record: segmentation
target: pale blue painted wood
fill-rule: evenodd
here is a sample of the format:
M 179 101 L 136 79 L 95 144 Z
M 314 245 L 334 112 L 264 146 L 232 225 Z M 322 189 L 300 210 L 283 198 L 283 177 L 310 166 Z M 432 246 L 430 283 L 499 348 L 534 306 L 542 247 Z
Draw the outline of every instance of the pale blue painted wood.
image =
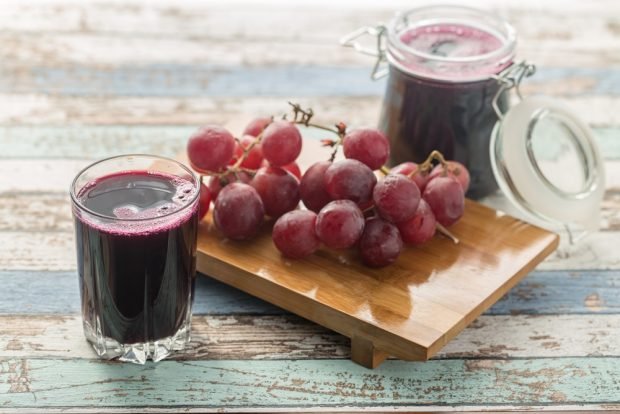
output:
M 484 314 L 491 315 L 530 314 L 584 314 L 603 313 L 607 314 L 620 313 L 620 271 L 548 271 L 546 272 L 533 272 Z M 73 272 L 0 271 L 0 314 L 42 314 L 46 313 L 69 314 L 79 312 L 79 297 L 77 275 Z M 287 312 L 233 288 L 209 278 L 201 276 L 197 280 L 194 314 L 283 314 Z M 587 307 L 593 302 L 586 300 L 596 296 L 598 307 Z
M 112 67 L 82 66 L 78 65 L 61 67 L 45 66 L 30 66 L 25 70 L 23 66 L 12 65 L 7 61 L 0 68 L 0 93 L 45 93 L 78 96 L 116 96 L 235 97 L 258 96 L 286 97 L 321 96 L 380 96 L 384 93 L 385 79 L 376 82 L 370 79 L 371 63 L 363 66 L 328 66 L 294 65 L 243 67 L 200 64 L 173 64 L 127 65 Z M 542 83 L 573 78 L 591 80 L 592 85 L 582 86 L 574 90 L 568 87 L 561 93 L 565 95 L 595 94 L 614 95 L 620 94 L 620 71 L 606 68 L 584 68 L 540 67 L 534 77 L 525 81 L 529 83 Z
M 127 65 L 118 67 L 96 67 L 74 66 L 60 67 L 30 66 L 27 71 L 22 67 L 14 67 L 4 64 L 0 69 L 0 93 L 45 93 L 78 96 L 92 95 L 103 96 L 161 96 L 190 97 L 281 96 L 286 97 L 293 96 L 373 96 L 381 94 L 384 88 L 384 81 L 374 82 L 369 79 L 370 67 L 352 67 L 302 66 L 226 67 L 210 65 L 190 64 Z
M 557 358 L 502 360 L 433 360 L 423 363 L 388 361 L 372 372 L 347 360 L 251 361 L 167 361 L 143 366 L 87 360 L 30 359 L 0 360 L 0 408 L 98 407 L 181 407 L 230 408 L 309 407 L 416 406 L 511 405 L 524 407 L 531 405 L 609 404 L 620 402 L 620 358 L 603 357 L 599 358 Z
M 120 125 L 106 126 L 88 126 L 0 126 L 0 142 L 2 146 L 0 158 L 58 158 L 97 159 L 125 153 L 147 153 L 173 157 L 185 149 L 188 138 L 198 126 L 192 125 L 133 126 Z M 620 127 L 593 128 L 604 158 L 608 160 L 620 159 Z M 324 132 L 312 128 L 304 130 L 304 139 L 321 139 L 326 137 Z M 283 110 L 287 104 L 283 101 Z M 231 131 L 238 134 L 242 131 Z

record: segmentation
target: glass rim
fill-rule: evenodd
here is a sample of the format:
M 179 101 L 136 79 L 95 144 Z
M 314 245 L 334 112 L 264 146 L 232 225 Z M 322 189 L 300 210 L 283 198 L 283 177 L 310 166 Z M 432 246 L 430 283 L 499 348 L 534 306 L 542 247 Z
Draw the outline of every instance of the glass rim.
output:
M 450 4 L 437 4 L 409 9 L 393 18 L 388 25 L 388 35 L 389 43 L 393 45 L 396 49 L 423 59 L 434 61 L 452 63 L 474 63 L 495 58 L 500 61 L 514 54 L 517 41 L 516 30 L 509 22 L 490 12 L 473 7 Z M 497 22 L 505 31 L 502 36 L 504 43 L 501 47 L 491 52 L 474 56 L 456 57 L 447 57 L 435 55 L 420 51 L 405 44 L 400 38 L 396 30 L 396 25 L 402 21 L 408 21 L 408 16 L 414 13 L 436 10 L 439 9 L 449 9 L 476 14 L 482 17 L 489 18 Z M 450 19 L 435 18 L 427 20 L 438 23 L 450 21 Z
M 121 222 L 146 222 L 164 219 L 164 218 L 176 215 L 194 206 L 200 195 L 200 188 L 201 182 L 196 173 L 191 169 L 182 163 L 174 159 L 167 157 L 155 155 L 138 153 L 134 154 L 122 154 L 104 158 L 94 162 L 81 169 L 76 175 L 72 181 L 70 187 L 70 193 L 72 204 L 82 211 L 99 218 Z M 110 216 L 96 212 L 88 208 L 81 203 L 76 192 L 77 181 L 85 172 L 99 164 L 116 159 L 129 158 L 129 157 L 148 158 L 167 161 L 177 165 L 187 172 L 192 178 L 194 182 L 194 186 L 197 190 L 190 202 L 178 209 L 159 216 L 146 218 L 122 218 Z

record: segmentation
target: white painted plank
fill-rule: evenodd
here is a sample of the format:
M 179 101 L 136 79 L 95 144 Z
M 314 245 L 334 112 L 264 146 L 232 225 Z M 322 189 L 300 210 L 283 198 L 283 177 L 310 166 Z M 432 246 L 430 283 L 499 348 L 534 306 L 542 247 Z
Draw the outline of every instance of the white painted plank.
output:
M 78 172 L 91 162 L 87 160 L 60 160 L 54 161 L 30 159 L 26 160 L 18 159 L 0 160 L 0 193 L 10 193 L 19 192 L 23 193 L 32 192 L 44 192 L 64 193 L 68 195 L 71 182 Z
M 76 258 L 74 236 L 73 232 L 62 231 L 60 232 L 0 232 L 0 269 L 7 270 L 25 269 L 32 270 L 71 270 L 76 269 Z
M 443 349 L 434 359 L 457 358 L 511 358 L 620 356 L 620 315 L 556 315 L 534 316 L 519 315 L 515 316 L 481 316 Z M 193 321 L 191 347 L 179 358 L 195 360 L 220 359 L 295 359 L 350 358 L 349 339 L 295 316 L 232 316 L 194 316 Z M 41 358 L 97 358 L 83 337 L 81 319 L 78 315 L 43 315 L 37 316 L 21 315 L 17 316 L 1 315 L 0 320 L 0 358 L 36 357 Z
M 296 100 L 294 96 L 286 98 L 252 97 L 215 99 L 193 98 L 129 98 L 63 97 L 32 94 L 0 94 L 0 101 L 12 103 L 0 107 L 0 124 L 53 124 L 64 125 L 68 123 L 110 125 L 134 124 L 139 125 L 201 125 L 207 123 L 227 124 L 240 117 L 246 119 L 251 116 L 268 115 L 278 115 L 289 112 L 288 100 Z M 349 125 L 374 125 L 378 122 L 381 97 L 360 98 L 356 97 L 305 97 L 299 103 L 304 106 L 313 108 L 316 114 L 316 120 L 324 121 L 330 124 L 343 120 L 347 121 Z

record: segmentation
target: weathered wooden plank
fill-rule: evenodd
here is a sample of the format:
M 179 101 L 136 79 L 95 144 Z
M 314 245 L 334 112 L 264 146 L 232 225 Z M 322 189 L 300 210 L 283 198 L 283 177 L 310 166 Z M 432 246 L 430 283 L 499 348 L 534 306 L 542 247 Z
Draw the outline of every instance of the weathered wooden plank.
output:
M 341 36 L 359 27 L 389 20 L 396 10 L 410 9 L 410 4 L 398 2 L 387 7 L 383 4 L 363 7 L 335 7 L 329 3 L 329 13 L 325 12 L 325 5 L 315 4 L 288 9 L 280 4 L 253 6 L 244 4 L 243 10 L 211 4 L 201 6 L 197 3 L 173 7 L 136 4 L 126 7 L 108 4 L 92 6 L 60 5 L 14 6 L 5 11 L 0 19 L 0 26 L 7 29 L 0 38 L 0 55 L 4 61 L 18 60 L 30 63 L 54 62 L 108 64 L 129 62 L 202 61 L 254 64 L 295 63 L 310 64 L 319 62 L 337 64 L 369 61 L 350 51 L 343 52 L 337 42 Z M 609 53 L 616 48 L 619 35 L 617 20 L 613 17 L 620 13 L 617 4 L 610 1 L 600 2 L 585 8 L 577 3 L 573 6 L 544 5 L 533 2 L 529 6 L 516 2 L 509 4 L 478 1 L 479 6 L 493 10 L 512 22 L 520 35 L 519 55 L 540 63 L 562 62 L 566 65 L 580 66 L 591 65 L 604 66 L 618 61 L 618 53 Z M 45 32 L 45 36 L 30 36 L 33 30 Z M 610 19 L 601 19 L 603 12 Z
M 488 405 L 507 404 L 524 407 L 532 405 L 560 405 L 617 404 L 620 375 L 620 357 L 556 358 L 501 360 L 438 360 L 422 363 L 405 363 L 401 361 L 388 361 L 372 372 L 347 360 L 251 361 L 167 361 L 143 366 L 85 360 L 12 358 L 0 361 L 0 406 L 9 408 L 84 407 L 112 407 L 151 406 L 255 409 L 274 407 L 291 408 L 316 406 L 331 407 L 360 407 L 368 405 L 388 409 L 393 406 L 403 407 Z
M 0 161 L 0 193 L 52 193 L 57 194 L 62 193 L 68 196 L 70 185 L 77 173 L 92 162 L 92 160 L 58 160 L 54 161 L 31 159 L 9 159 Z
M 312 96 L 299 98 L 293 89 L 288 97 L 270 97 L 222 98 L 124 97 L 116 98 L 51 96 L 39 94 L 0 94 L 0 100 L 12 103 L 0 107 L 0 125 L 65 125 L 69 124 L 92 125 L 199 125 L 207 123 L 228 124 L 243 115 L 272 114 L 280 114 L 288 111 L 287 100 L 294 100 L 305 106 L 315 110 L 317 120 L 328 122 L 347 121 L 349 126 L 376 125 L 378 121 L 381 101 L 381 96 L 361 97 L 331 96 L 321 97 Z M 620 125 L 620 114 L 615 110 L 620 104 L 620 96 L 597 96 L 581 95 L 579 96 L 566 96 L 562 100 L 592 126 L 602 127 Z
M 38 270 L 70 270 L 76 268 L 75 246 L 73 232 L 0 232 L 0 265 L 0 269 L 11 270 L 19 269 Z
M 0 231 L 35 231 L 39 232 L 54 231 L 65 231 L 69 232 L 73 230 L 70 202 L 68 192 L 64 193 L 0 193 Z
M 189 349 L 185 352 L 175 356 L 175 359 L 191 360 L 202 359 L 216 360 L 225 359 L 302 359 L 347 358 L 349 354 L 348 338 L 292 315 L 266 316 L 249 316 L 237 315 L 215 316 L 194 315 L 192 319 L 192 339 Z M 74 315 L 52 315 L 24 316 L 2 315 L 0 319 L 0 357 L 75 358 L 93 359 L 97 356 L 83 337 L 81 317 Z
M 507 358 L 613 356 L 620 357 L 620 314 L 608 315 L 498 316 L 481 316 L 453 340 L 432 359 L 473 358 Z M 350 340 L 332 331 L 292 315 L 262 316 L 250 315 L 194 315 L 192 322 L 192 340 L 189 349 L 173 358 L 182 360 L 315 359 L 350 359 Z M 93 359 L 97 356 L 83 338 L 81 317 L 74 315 L 0 315 L 0 358 L 73 358 Z
M 64 272 L 7 271 L 0 271 L 0 314 L 43 314 L 47 313 L 62 314 L 75 314 L 80 312 L 78 276 L 76 271 Z M 224 315 L 233 314 L 256 314 L 267 315 L 286 314 L 283 310 L 210 278 L 199 276 L 196 282 L 196 292 L 193 309 L 194 314 Z
M 192 97 L 243 97 L 252 96 L 289 97 L 293 92 L 297 97 L 318 96 L 378 96 L 384 93 L 385 81 L 373 82 L 369 77 L 369 68 L 365 66 L 352 67 L 316 66 L 266 66 L 247 68 L 242 67 L 199 64 L 194 65 L 162 64 L 155 65 L 127 65 L 119 67 L 94 67 L 76 66 L 64 67 L 3 65 L 0 69 L 0 93 L 43 93 L 59 95 L 113 97 L 131 96 Z M 598 78 L 602 84 L 609 83 L 614 84 L 617 73 L 613 71 L 591 69 L 577 72 L 579 76 L 594 79 L 586 93 L 596 91 Z M 571 72 L 552 71 L 552 81 L 557 81 L 555 74 L 570 85 Z M 567 87 L 565 91 L 581 92 Z M 605 91 L 611 94 L 615 90 Z
M 96 125 L 90 126 L 23 126 L 0 126 L 0 142 L 4 143 L 0 158 L 47 159 L 81 159 L 85 158 L 98 159 L 125 153 L 147 153 L 173 157 L 184 151 L 188 137 L 195 131 L 196 126 L 171 125 L 151 126 L 112 125 L 106 126 Z M 601 127 L 593 129 L 603 156 L 607 160 L 620 160 L 620 127 Z M 308 128 L 304 133 L 304 138 L 320 138 L 325 137 L 324 133 Z M 232 128 L 231 133 L 240 134 L 240 130 Z
M 484 315 L 553 314 L 620 314 L 620 296 L 617 291 L 620 284 L 620 271 L 564 271 L 534 271 L 487 311 Z M 12 271 L 2 270 L 0 274 L 0 314 L 75 314 L 80 312 L 77 271 L 60 272 L 38 271 Z M 288 313 L 283 310 L 210 278 L 201 276 L 197 278 L 194 314 L 223 315 L 235 314 L 280 315 Z
M 57 67 L 48 65 L 37 66 L 6 63 L 0 69 L 0 93 L 10 94 L 19 93 L 42 93 L 58 95 L 111 97 L 132 96 L 187 97 L 238 97 L 252 96 L 289 97 L 292 93 L 299 97 L 322 96 L 345 96 L 352 97 L 381 96 L 385 89 L 385 80 L 375 82 L 369 79 L 369 66 L 343 66 L 292 65 L 247 67 L 206 64 L 188 64 L 164 63 L 153 65 L 138 64 L 107 67 L 78 65 Z M 620 72 L 606 68 L 585 68 L 539 67 L 535 76 L 525 82 L 523 90 L 526 94 L 548 94 L 556 96 L 603 95 L 620 95 Z

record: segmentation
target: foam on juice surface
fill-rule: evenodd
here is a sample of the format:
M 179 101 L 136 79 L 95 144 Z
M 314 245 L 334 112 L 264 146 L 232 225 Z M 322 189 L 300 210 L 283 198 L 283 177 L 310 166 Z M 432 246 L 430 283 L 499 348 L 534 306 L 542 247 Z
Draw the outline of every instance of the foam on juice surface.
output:
M 144 171 L 129 171 L 101 177 L 87 184 L 79 191 L 78 198 L 83 206 L 103 217 L 99 217 L 88 214 L 81 214 L 80 219 L 89 225 L 103 231 L 128 235 L 149 234 L 166 230 L 179 225 L 186 221 L 196 210 L 197 204 L 190 208 L 184 208 L 195 199 L 197 190 L 193 184 L 185 179 L 174 176 Z
M 458 63 L 458 59 L 480 57 L 496 51 L 504 46 L 504 42 L 500 36 L 473 26 L 462 24 L 430 24 L 411 28 L 400 35 L 401 42 L 409 48 L 417 52 L 426 54 L 440 59 L 435 60 L 431 58 L 410 60 L 403 62 L 406 67 L 416 72 L 447 75 L 453 74 L 455 78 L 471 76 L 474 74 L 497 73 L 498 67 L 483 63 L 479 66 L 473 65 L 469 62 Z M 455 59 L 447 64 L 441 58 Z
M 418 51 L 437 56 L 448 57 L 470 57 L 483 55 L 497 50 L 503 46 L 503 42 L 496 36 L 486 31 L 470 26 L 459 24 L 443 24 L 439 25 L 429 25 L 414 28 L 401 35 L 401 41 L 410 47 Z

